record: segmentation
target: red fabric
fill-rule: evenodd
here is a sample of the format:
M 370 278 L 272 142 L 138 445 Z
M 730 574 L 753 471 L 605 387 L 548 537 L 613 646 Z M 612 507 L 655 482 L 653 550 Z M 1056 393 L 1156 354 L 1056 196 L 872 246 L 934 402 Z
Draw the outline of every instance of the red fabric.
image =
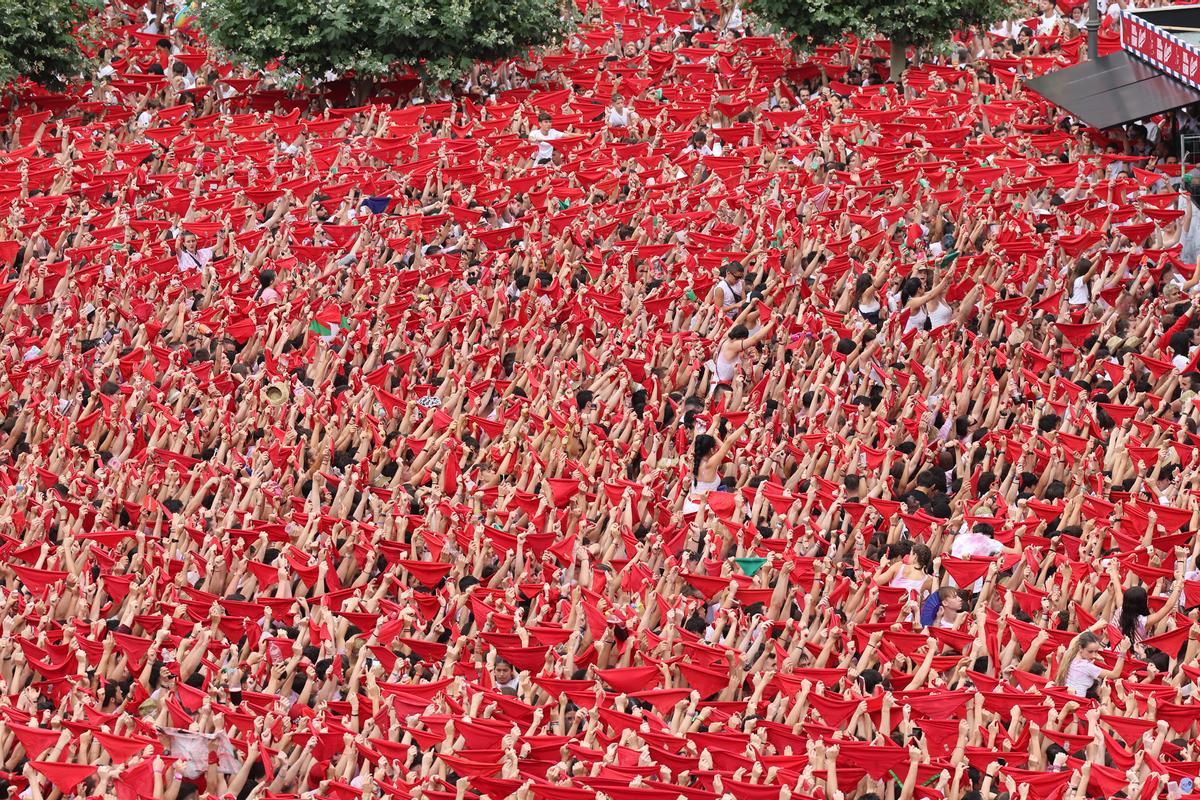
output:
M 78 785 L 97 771 L 97 766 L 68 763 L 50 762 L 31 760 L 30 764 L 36 770 L 50 780 L 55 787 L 65 794 L 71 794 Z
M 27 757 L 33 759 L 40 756 L 58 742 L 62 732 L 44 729 L 39 727 L 28 726 L 9 721 L 7 725 L 13 732 L 25 750 Z
M 617 668 L 596 671 L 598 675 L 618 692 L 629 693 L 654 687 L 661 681 L 661 673 L 656 667 L 650 666 L 639 667 Z

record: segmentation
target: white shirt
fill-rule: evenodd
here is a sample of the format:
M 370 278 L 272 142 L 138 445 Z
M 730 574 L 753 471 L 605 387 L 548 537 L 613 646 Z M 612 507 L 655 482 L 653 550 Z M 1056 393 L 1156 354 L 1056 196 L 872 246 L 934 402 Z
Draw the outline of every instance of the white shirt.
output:
M 1015 38 L 1019 32 L 1020 26 L 1018 22 L 1014 20 L 1002 20 L 991 27 L 989 31 L 990 33 L 1007 38 Z
M 194 254 L 184 251 L 180 252 L 178 258 L 179 267 L 181 271 L 199 270 L 211 262 L 213 255 L 213 248 L 201 248 Z
M 552 128 L 549 132 L 544 133 L 538 128 L 529 133 L 529 140 L 538 144 L 538 149 L 536 155 L 536 160 L 548 160 L 552 158 L 554 153 L 554 149 L 551 142 L 564 136 L 562 132 Z
M 1083 276 L 1076 277 L 1072 285 L 1072 291 L 1069 300 L 1069 305 L 1087 305 L 1090 301 L 1090 291 L 1087 282 Z
M 932 330 L 936 330 L 949 324 L 953 319 L 954 314 L 953 310 L 949 305 L 939 302 L 938 306 L 931 312 L 928 312 Z
M 1096 663 L 1078 657 L 1073 660 L 1068 669 L 1064 682 L 1066 688 L 1075 696 L 1084 697 L 1095 681 L 1103 671 Z

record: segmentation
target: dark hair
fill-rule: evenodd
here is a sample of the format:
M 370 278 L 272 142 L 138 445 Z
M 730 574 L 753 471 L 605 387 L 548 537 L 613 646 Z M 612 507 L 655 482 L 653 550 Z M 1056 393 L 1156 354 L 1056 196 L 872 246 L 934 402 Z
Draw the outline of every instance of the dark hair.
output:
M 929 547 L 922 543 L 915 543 L 912 547 L 911 552 L 918 566 L 925 572 L 931 574 L 933 573 L 933 560 L 932 553 Z
M 716 449 L 717 445 L 715 438 L 707 434 L 700 434 L 695 437 L 693 444 L 693 449 L 694 459 L 693 470 L 694 474 L 698 471 L 701 461 Z
M 1190 350 L 1192 339 L 1192 333 L 1189 331 L 1178 331 L 1171 335 L 1169 341 L 1169 345 L 1176 355 L 1180 355 L 1187 356 Z
M 1130 587 L 1124 591 L 1119 617 L 1118 626 L 1125 637 L 1129 638 L 1131 643 L 1135 642 L 1139 616 L 1149 616 L 1149 610 L 1146 590 L 1141 587 Z
M 866 669 L 859 673 L 859 677 L 863 683 L 863 689 L 866 694 L 870 694 L 874 692 L 875 688 L 882 685 L 886 688 L 889 688 L 889 683 L 885 677 L 876 669 Z

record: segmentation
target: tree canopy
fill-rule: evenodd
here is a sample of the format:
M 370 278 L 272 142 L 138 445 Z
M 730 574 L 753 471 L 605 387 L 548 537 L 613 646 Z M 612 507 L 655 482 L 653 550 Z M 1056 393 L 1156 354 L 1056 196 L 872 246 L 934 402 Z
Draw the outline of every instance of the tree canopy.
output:
M 559 5 L 550 0 L 350 0 L 205 0 L 198 12 L 212 42 L 235 58 L 261 66 L 278 59 L 285 68 L 316 79 L 332 72 L 340 76 L 352 70 L 358 77 L 384 77 L 399 65 L 419 66 L 428 76 L 439 78 L 461 74 L 475 60 L 493 60 L 521 54 L 526 49 L 552 41 L 562 29 Z
M 814 44 L 828 44 L 838 42 L 846 33 L 883 36 L 900 45 L 925 45 L 944 40 L 953 33 L 974 25 L 987 25 L 1003 17 L 1011 10 L 1010 3 L 999 0 L 751 0 L 750 9 L 758 17 L 778 25 L 795 36 L 797 46 L 803 47 L 810 38 Z
M 59 88 L 68 80 L 78 74 L 85 61 L 75 31 L 84 23 L 95 6 L 86 0 L 40 0 L 36 3 L 25 0 L 0 0 L 0 89 L 22 76 L 50 88 Z

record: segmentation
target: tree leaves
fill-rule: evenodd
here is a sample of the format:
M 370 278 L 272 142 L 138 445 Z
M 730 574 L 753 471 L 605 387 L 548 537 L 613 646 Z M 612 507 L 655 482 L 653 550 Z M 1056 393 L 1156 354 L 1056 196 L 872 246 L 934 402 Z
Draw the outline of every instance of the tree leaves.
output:
M 755 15 L 780 26 L 796 37 L 795 45 L 802 50 L 811 38 L 813 44 L 837 43 L 847 33 L 862 36 L 879 36 L 916 45 L 924 45 L 944 40 L 955 32 L 973 26 L 987 25 L 1012 13 L 1015 8 L 1010 0 L 752 0 L 748 9 Z
M 74 32 L 86 23 L 91 12 L 100 8 L 100 4 L 91 0 L 40 0 L 36 4 L 25 0 L 0 0 L 0 87 L 6 86 L 19 77 L 28 78 L 49 88 L 59 88 L 79 73 L 85 61 Z
M 285 68 L 315 79 L 351 71 L 361 77 L 382 77 L 393 73 L 398 65 L 417 66 L 431 78 L 452 77 L 467 69 L 473 60 L 493 60 L 521 54 L 525 49 L 553 41 L 564 28 L 555 0 L 403 0 L 397 3 L 373 0 L 204 0 L 199 15 L 213 43 L 235 58 L 261 67 L 278 58 Z

